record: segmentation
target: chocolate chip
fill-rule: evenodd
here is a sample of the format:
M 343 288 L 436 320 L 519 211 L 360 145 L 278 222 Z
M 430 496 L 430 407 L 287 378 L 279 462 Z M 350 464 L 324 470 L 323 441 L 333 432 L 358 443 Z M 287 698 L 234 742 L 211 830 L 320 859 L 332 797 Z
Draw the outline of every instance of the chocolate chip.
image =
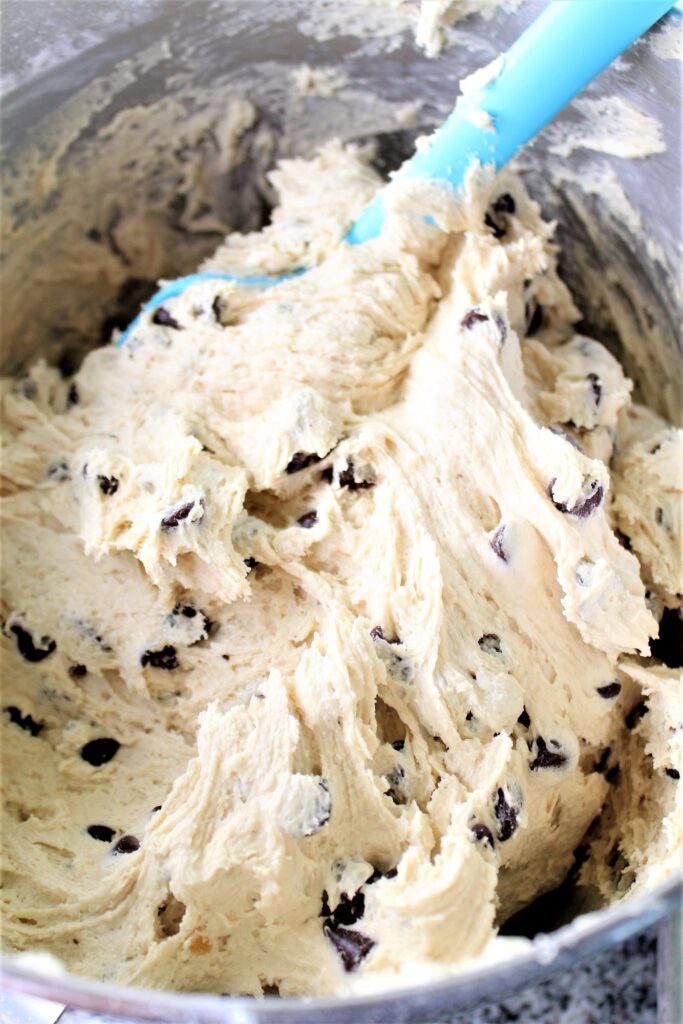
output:
M 180 504 L 168 512 L 162 517 L 160 525 L 162 531 L 166 531 L 176 528 L 183 520 L 187 519 L 194 508 L 196 503 L 194 499 Z
M 221 317 L 222 309 L 222 304 L 221 297 L 217 295 L 214 299 L 211 306 L 215 319 L 217 323 L 222 325 Z
M 315 526 L 318 522 L 317 512 L 313 510 L 299 517 L 297 520 L 298 525 L 306 529 L 309 529 Z
M 346 468 L 340 472 L 338 479 L 339 486 L 348 488 L 351 491 L 355 491 L 374 487 L 374 481 L 366 479 L 356 480 L 354 473 L 354 465 L 353 460 L 348 459 Z
M 131 853 L 137 851 L 140 847 L 140 842 L 135 836 L 128 834 L 121 836 L 121 837 L 114 846 L 112 852 L 115 855 Z
M 86 675 L 88 670 L 86 666 L 82 664 L 75 664 L 70 666 L 68 670 L 69 675 L 73 678 L 78 678 L 82 677 Z
M 502 842 L 509 840 L 517 829 L 518 825 L 518 812 L 512 805 L 508 803 L 503 788 L 497 789 L 497 799 L 494 808 L 495 816 L 499 824 L 498 835 L 498 839 Z
M 524 727 L 528 729 L 531 723 L 530 717 L 525 707 L 522 712 L 516 721 Z
M 95 824 L 87 827 L 87 832 L 90 837 L 96 840 L 108 843 L 110 843 L 116 834 L 116 830 L 105 825 Z
M 642 701 L 633 707 L 625 718 L 625 724 L 628 730 L 633 730 L 639 722 L 649 711 L 649 709 L 645 701 Z
M 101 492 L 105 495 L 113 495 L 118 490 L 119 480 L 115 477 L 109 477 L 100 474 L 97 478 Z
M 471 710 L 466 713 L 465 719 L 468 723 L 474 719 L 474 715 L 472 711 Z
M 479 638 L 478 643 L 479 647 L 486 653 L 495 655 L 502 654 L 502 648 L 500 638 L 497 634 L 486 634 Z
M 396 740 L 391 743 L 392 748 L 398 752 L 403 751 L 405 744 L 405 740 Z
M 603 390 L 601 381 L 597 374 L 593 373 L 588 373 L 587 379 L 590 383 L 596 407 L 600 405 Z
M 536 756 L 530 764 L 530 770 L 534 771 L 539 769 L 554 768 L 558 768 L 567 762 L 567 755 L 549 749 L 543 737 L 539 736 L 536 740 Z M 557 745 L 557 741 L 550 740 L 551 744 Z
M 397 765 L 387 773 L 385 777 L 389 787 L 385 794 L 391 798 L 396 805 L 405 805 L 408 801 L 402 787 L 404 782 L 405 776 L 404 768 L 400 765 Z
M 398 872 L 397 868 L 393 867 L 386 872 L 384 872 L 377 868 L 375 868 L 364 884 L 367 886 L 373 884 L 382 879 L 392 879 L 397 876 Z
M 98 767 L 112 760 L 117 753 L 120 747 L 120 742 L 113 738 L 104 737 L 89 741 L 81 748 L 80 755 L 82 759 L 94 767 Z
M 256 559 L 252 557 L 247 557 L 249 558 L 244 559 L 244 563 L 249 571 L 250 571 L 258 567 L 260 564 Z
M 197 610 L 190 605 L 186 605 L 179 609 L 181 614 L 185 617 L 189 618 L 193 618 L 197 615 Z M 174 608 L 174 612 L 178 609 L 177 605 L 175 610 Z
M 321 910 L 318 917 L 329 918 L 331 914 L 331 910 L 329 906 L 329 899 L 327 891 L 323 890 L 321 898 Z
M 543 308 L 540 304 L 535 303 L 532 313 L 528 304 L 525 305 L 525 313 L 527 322 L 526 331 L 526 336 L 530 337 L 536 334 L 542 328 L 544 321 L 544 313 Z
M 66 403 L 67 405 L 67 409 L 79 404 L 80 398 L 78 389 L 76 384 L 73 382 L 68 386 Z
M 470 331 L 477 323 L 484 322 L 488 322 L 490 318 L 486 315 L 476 310 L 472 310 L 467 312 L 461 321 L 460 327 Z
M 71 476 L 67 462 L 63 459 L 59 459 L 49 465 L 46 475 L 48 479 L 58 482 L 70 479 Z
M 371 628 L 370 635 L 373 640 L 382 640 L 392 645 L 397 645 L 401 643 L 400 639 L 396 637 L 393 639 L 387 639 L 384 634 L 383 630 L 381 626 Z
M 15 635 L 18 651 L 24 659 L 31 663 L 39 663 L 45 659 L 56 650 L 57 645 L 55 641 L 47 636 L 42 636 L 37 644 L 31 634 L 18 623 L 15 623 L 10 626 L 10 631 Z
M 619 764 L 616 764 L 605 773 L 605 779 L 608 784 L 612 785 L 617 779 L 620 773 L 620 768 Z
M 302 835 L 308 837 L 314 835 L 321 831 L 330 822 L 332 803 L 327 780 L 321 777 L 318 781 L 320 792 L 311 816 L 303 830 Z
M 611 682 L 596 688 L 597 692 L 602 698 L 607 700 L 616 698 L 620 692 L 622 687 L 620 681 L 615 680 Z
M 680 771 L 674 768 L 668 767 L 665 770 L 665 774 L 670 778 L 676 780 L 680 779 Z
M 45 726 L 44 723 L 36 722 L 30 714 L 22 716 L 20 709 L 15 706 L 6 706 L 3 710 L 8 714 L 11 722 L 25 731 L 29 732 L 32 737 L 38 736 Z
M 330 484 L 332 483 L 333 479 L 333 466 L 328 466 L 323 469 L 320 474 L 320 479 Z
M 164 307 L 160 305 L 154 312 L 152 318 L 152 322 L 157 325 L 164 326 L 178 330 L 182 329 L 180 324 L 176 321 Z
M 335 910 L 328 915 L 331 925 L 336 928 L 340 926 L 348 926 L 356 923 L 359 919 L 363 917 L 365 910 L 365 896 L 360 888 L 350 899 L 346 893 L 341 894 L 340 901 Z
M 484 219 L 485 225 L 491 229 L 496 239 L 504 237 L 508 228 L 508 215 L 515 213 L 516 205 L 514 198 L 509 193 L 505 193 L 500 196 L 492 203 L 487 212 Z
M 482 841 L 488 844 L 492 849 L 494 845 L 494 840 L 492 832 L 486 825 L 480 823 L 476 823 L 471 826 L 471 830 L 474 835 L 477 842 Z
M 659 634 L 657 638 L 651 641 L 651 650 L 652 656 L 657 658 L 670 668 L 683 668 L 683 623 L 677 609 L 665 608 L 659 624 Z
M 355 930 L 343 928 L 338 930 L 327 921 L 323 926 L 323 932 L 338 952 L 342 960 L 345 971 L 350 972 L 354 970 L 368 954 L 376 943 L 367 936 Z
M 141 655 L 140 664 L 144 667 L 148 665 L 154 668 L 165 670 L 172 670 L 178 668 L 179 665 L 176 648 L 172 645 L 164 645 L 160 650 L 147 650 Z
M 285 472 L 290 475 L 301 471 L 307 468 L 311 465 L 320 462 L 321 458 L 315 453 L 308 453 L 300 451 L 294 454 L 286 467 Z
M 611 746 L 607 746 L 601 749 L 597 762 L 593 766 L 594 771 L 601 774 L 605 772 L 611 752 Z
M 493 535 L 490 539 L 490 545 L 495 554 L 506 564 L 509 560 L 509 554 L 505 542 L 505 538 L 506 526 L 503 524 L 498 527 Z
M 588 496 L 582 499 L 575 505 L 570 507 L 564 503 L 556 501 L 553 495 L 553 489 L 557 479 L 553 477 L 548 486 L 547 492 L 554 505 L 560 512 L 572 515 L 580 519 L 586 519 L 599 507 L 603 499 L 604 493 L 603 487 L 596 481 L 590 482 Z

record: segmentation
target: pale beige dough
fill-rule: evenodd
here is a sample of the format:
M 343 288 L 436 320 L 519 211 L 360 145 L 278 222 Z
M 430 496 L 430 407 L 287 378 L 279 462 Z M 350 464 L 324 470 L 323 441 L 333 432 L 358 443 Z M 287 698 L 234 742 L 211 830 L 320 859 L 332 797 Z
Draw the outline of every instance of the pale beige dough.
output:
M 430 977 L 484 951 L 502 920 L 563 880 L 589 827 L 611 796 L 601 759 L 607 746 L 628 780 L 631 820 L 609 810 L 593 842 L 601 873 L 594 882 L 607 897 L 667 874 L 680 856 L 679 786 L 665 770 L 680 766 L 680 677 L 647 659 L 659 612 L 680 603 L 680 436 L 631 403 L 631 384 L 607 349 L 573 330 L 579 314 L 556 272 L 552 232 L 516 177 L 471 180 L 465 204 L 420 185 L 394 191 L 383 237 L 360 248 L 341 241 L 350 223 L 380 184 L 364 151 L 330 143 L 312 161 L 286 161 L 272 178 L 281 198 L 271 225 L 258 235 L 230 236 L 202 269 L 272 272 L 306 264 L 310 273 L 265 291 L 220 281 L 199 283 L 166 304 L 170 325 L 147 314 L 124 345 L 95 349 L 71 383 L 39 362 L 22 382 L 5 381 L 3 708 L 4 821 L 4 943 L 9 950 L 49 950 L 75 971 L 118 982 L 231 993 L 327 994 Z M 121 744 L 108 762 L 94 766 L 80 755 L 86 743 L 103 737 Z M 483 218 L 501 193 L 509 200 L 497 239 Z M 634 732 L 624 722 L 644 697 L 652 709 Z M 113 829 L 111 844 L 87 834 L 96 823 Z M 115 854 L 121 836 L 135 836 L 140 848 Z M 618 844 L 626 866 L 599 851 Z

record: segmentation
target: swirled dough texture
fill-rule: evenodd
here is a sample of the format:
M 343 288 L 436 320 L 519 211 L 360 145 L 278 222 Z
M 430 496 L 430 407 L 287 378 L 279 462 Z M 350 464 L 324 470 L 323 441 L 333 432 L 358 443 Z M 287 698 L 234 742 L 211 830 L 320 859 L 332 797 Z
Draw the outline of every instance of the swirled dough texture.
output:
M 229 237 L 203 270 L 273 272 L 307 263 L 310 272 L 265 291 L 215 279 L 196 284 L 142 320 L 124 345 L 95 349 L 71 382 L 39 363 L 22 382 L 5 381 L 3 694 L 4 945 L 53 952 L 73 970 L 113 981 L 220 993 L 329 993 L 430 976 L 482 953 L 501 922 L 578 867 L 607 898 L 665 875 L 679 855 L 680 678 L 648 655 L 662 612 L 680 606 L 681 434 L 631 401 L 631 383 L 605 347 L 573 330 L 579 314 L 557 274 L 552 232 L 516 177 L 471 181 L 466 203 L 418 184 L 395 191 L 383 237 L 356 249 L 342 242 L 347 226 L 380 185 L 365 151 L 329 143 L 312 161 L 286 161 L 273 176 L 281 201 L 265 231 Z

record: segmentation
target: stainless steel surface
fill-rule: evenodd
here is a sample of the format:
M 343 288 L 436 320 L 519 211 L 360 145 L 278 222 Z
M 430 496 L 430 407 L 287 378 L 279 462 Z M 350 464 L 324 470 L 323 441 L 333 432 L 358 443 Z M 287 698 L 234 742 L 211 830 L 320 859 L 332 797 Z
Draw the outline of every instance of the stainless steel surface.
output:
M 97 0 L 85 6 L 65 0 L 3 0 L 2 73 L 12 86 L 2 105 L 3 160 L 20 175 L 27 152 L 40 153 L 37 166 L 55 168 L 56 184 L 38 194 L 14 195 L 3 228 L 7 258 L 3 284 L 4 367 L 17 368 L 40 352 L 56 356 L 66 347 L 76 353 L 98 341 L 101 314 L 121 313 L 116 278 L 102 277 L 96 290 L 74 278 L 65 285 L 29 273 L 50 237 L 60 255 L 95 226 L 105 203 L 110 210 L 134 197 L 152 218 L 144 228 L 164 238 L 163 260 L 151 270 L 141 262 L 118 270 L 120 278 L 171 275 L 190 270 L 230 226 L 241 226 L 240 211 L 259 207 L 252 180 L 230 174 L 213 183 L 213 229 L 206 231 L 180 224 L 176 193 L 175 123 L 160 108 L 158 130 L 167 145 L 160 148 L 156 178 L 151 184 L 130 169 L 124 182 L 112 170 L 111 151 L 100 144 L 102 130 L 121 131 L 120 115 L 136 105 L 148 110 L 192 87 L 194 105 L 198 99 L 247 92 L 278 141 L 273 155 L 304 150 L 335 133 L 345 138 L 392 131 L 396 127 L 388 103 L 421 99 L 421 125 L 436 124 L 452 104 L 459 78 L 503 50 L 540 9 L 542 0 L 528 0 L 517 16 L 468 22 L 462 31 L 466 44 L 453 47 L 437 61 L 426 61 L 406 34 L 396 49 L 379 42 L 373 48 L 344 32 L 319 40 L 301 31 L 301 20 L 310 15 L 313 0 L 253 0 L 249 4 L 203 0 Z M 615 271 L 617 287 L 643 338 L 639 351 L 623 353 L 647 400 L 670 410 L 676 404 L 680 309 L 677 286 L 681 229 L 679 82 L 674 62 L 661 60 L 649 43 L 639 45 L 622 66 L 608 70 L 589 91 L 594 97 L 619 93 L 662 122 L 668 152 L 639 161 L 601 159 L 609 165 L 644 225 L 639 235 L 607 209 L 599 195 L 586 195 L 578 180 L 590 173 L 596 155 L 579 150 L 566 159 L 553 154 L 545 137 L 536 144 L 526 162 L 530 187 L 550 216 L 558 217 L 564 273 L 587 316 L 587 327 L 619 348 L 607 266 Z M 1 980 L 8 992 L 32 994 L 91 1010 L 148 1020 L 214 1022 L 328 1022 L 431 1021 L 533 983 L 647 927 L 680 906 L 680 882 L 672 880 L 653 893 L 624 902 L 534 940 L 529 951 L 492 968 L 483 966 L 443 982 L 393 993 L 342 1000 L 255 1000 L 127 989 L 34 968 L 5 957 Z M 342 66 L 357 92 L 370 92 L 380 100 L 358 126 L 344 101 L 319 102 L 297 114 L 289 98 L 290 70 L 303 63 Z M 76 131 L 57 120 L 81 97 L 100 97 L 99 105 Z M 87 160 L 99 187 L 87 190 L 78 174 L 79 160 Z M 663 999 L 676 996 L 666 985 L 672 961 L 669 952 L 662 961 Z M 23 330 L 9 335 L 7 309 L 16 313 Z M 557 188 L 557 174 L 569 169 L 575 177 Z M 28 310 L 21 286 L 29 274 L 31 290 Z M 646 244 L 649 236 L 660 247 L 657 254 Z M 667 386 L 656 384 L 665 365 Z M 61 146 L 68 127 L 69 145 Z
M 662 920 L 658 933 L 657 942 L 657 1024 L 679 1024 L 683 1019 L 683 910 L 680 899 L 673 904 L 671 912 Z

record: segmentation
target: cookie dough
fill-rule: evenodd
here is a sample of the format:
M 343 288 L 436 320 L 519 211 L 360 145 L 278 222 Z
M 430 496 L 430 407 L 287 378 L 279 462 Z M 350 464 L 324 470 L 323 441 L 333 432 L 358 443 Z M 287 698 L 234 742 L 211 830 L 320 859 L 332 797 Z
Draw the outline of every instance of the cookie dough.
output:
M 382 238 L 355 249 L 342 242 L 349 224 L 380 185 L 366 150 L 330 143 L 314 159 L 285 161 L 272 177 L 281 202 L 261 234 L 231 235 L 202 269 L 258 274 L 309 265 L 309 273 L 266 290 L 204 280 L 144 318 L 124 344 L 95 349 L 70 381 L 40 362 L 23 379 L 4 381 L 3 525 L 5 542 L 3 618 L 4 943 L 7 950 L 49 950 L 74 971 L 118 983 L 235 994 L 329 994 L 435 976 L 485 951 L 502 922 L 574 871 L 605 900 L 666 875 L 680 856 L 680 674 L 650 655 L 660 619 L 681 607 L 681 432 L 635 404 L 620 364 L 601 344 L 575 331 L 578 312 L 557 273 L 553 233 L 515 176 L 471 177 L 465 203 L 418 183 L 394 193 Z

